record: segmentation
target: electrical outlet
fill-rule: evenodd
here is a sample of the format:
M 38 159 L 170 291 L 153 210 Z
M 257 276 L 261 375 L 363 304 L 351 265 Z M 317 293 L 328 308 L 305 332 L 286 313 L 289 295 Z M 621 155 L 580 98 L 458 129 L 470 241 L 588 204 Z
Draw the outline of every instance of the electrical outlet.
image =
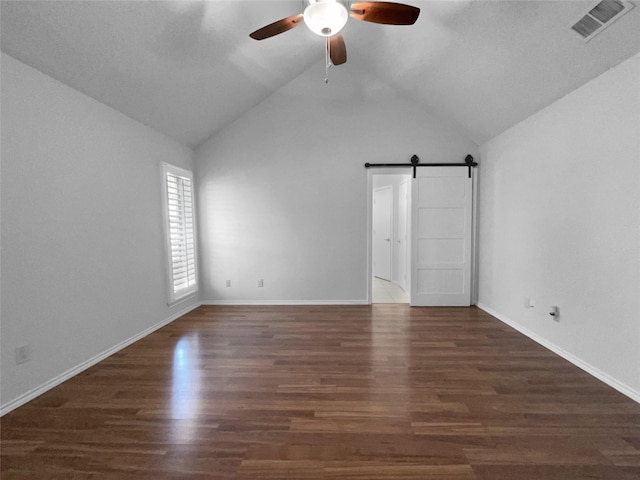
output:
M 31 360 L 31 350 L 30 345 L 25 345 L 18 347 L 16 347 L 15 352 L 15 359 L 16 365 L 22 364 L 27 362 Z
M 231 280 L 226 280 L 226 287 L 231 287 Z
M 263 279 L 259 279 L 257 283 L 259 284 L 257 286 L 260 288 L 264 287 L 264 284 Z

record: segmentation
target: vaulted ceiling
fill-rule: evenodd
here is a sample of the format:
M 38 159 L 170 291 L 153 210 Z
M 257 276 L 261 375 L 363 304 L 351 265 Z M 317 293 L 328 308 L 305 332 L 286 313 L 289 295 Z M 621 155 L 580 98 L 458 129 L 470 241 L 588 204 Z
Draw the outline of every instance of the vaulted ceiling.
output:
M 178 0 L 156 1 L 5 1 L 1 3 L 1 45 L 4 52 L 50 76 L 193 148 L 309 69 L 317 70 L 317 82 L 310 83 L 308 89 L 324 89 L 324 41 L 303 26 L 258 43 L 247 34 L 275 20 L 303 11 L 302 0 L 266 1 L 228 1 Z M 399 0 L 422 8 L 415 26 L 386 26 L 350 19 L 342 33 L 347 44 L 348 62 L 333 69 L 354 69 L 390 86 L 422 106 L 427 111 L 456 126 L 479 145 L 634 54 L 640 51 L 640 8 L 636 7 L 588 43 L 569 28 L 598 1 L 497 1 L 465 0 L 431 1 Z

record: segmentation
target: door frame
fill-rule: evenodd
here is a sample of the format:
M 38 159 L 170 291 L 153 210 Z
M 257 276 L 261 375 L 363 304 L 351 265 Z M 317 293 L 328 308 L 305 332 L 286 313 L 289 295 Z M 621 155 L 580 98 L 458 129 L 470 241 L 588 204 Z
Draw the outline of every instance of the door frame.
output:
M 373 215 L 373 175 L 410 175 L 408 185 L 409 193 L 411 197 L 412 179 L 412 167 L 393 167 L 383 168 L 367 169 L 367 190 L 366 197 L 367 219 L 366 226 L 367 264 L 365 281 L 367 286 L 367 304 L 372 305 L 372 266 L 373 258 L 372 245 L 373 229 L 372 225 Z M 471 305 L 477 305 L 479 293 L 478 237 L 479 233 L 478 222 L 478 201 L 479 177 L 476 168 L 472 168 L 472 203 L 471 266 Z M 411 245 L 411 203 L 409 203 L 409 211 L 407 227 L 407 248 L 410 253 Z M 410 298 L 411 284 L 411 277 L 410 273 L 407 277 L 407 291 Z M 412 258 L 409 253 L 407 268 L 410 272 Z
M 366 198 L 367 212 L 367 263 L 366 274 L 367 296 L 367 304 L 372 305 L 372 288 L 373 266 L 373 175 L 411 175 L 411 167 L 400 167 L 392 168 L 376 168 L 374 173 L 373 169 L 367 169 L 367 194 Z M 410 286 L 411 280 L 409 275 L 407 279 L 407 291 L 410 297 Z M 411 232 L 410 214 L 407 225 L 407 231 Z M 412 182 L 408 182 L 408 188 L 410 192 Z

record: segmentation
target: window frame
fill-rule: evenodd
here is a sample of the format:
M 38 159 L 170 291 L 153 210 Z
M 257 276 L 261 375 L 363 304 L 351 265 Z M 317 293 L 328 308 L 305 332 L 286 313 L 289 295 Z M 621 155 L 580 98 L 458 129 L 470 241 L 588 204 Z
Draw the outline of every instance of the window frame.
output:
M 162 167 L 163 222 L 165 241 L 166 281 L 168 297 L 167 305 L 171 306 L 197 295 L 199 288 L 199 280 L 198 257 L 196 212 L 195 197 L 195 190 L 192 171 L 167 163 L 163 162 Z M 173 273 L 174 259 L 171 242 L 170 230 L 169 207 L 168 175 L 171 175 L 189 180 L 191 188 L 192 224 L 194 267 L 195 283 L 180 290 L 176 291 L 174 283 L 174 277 Z

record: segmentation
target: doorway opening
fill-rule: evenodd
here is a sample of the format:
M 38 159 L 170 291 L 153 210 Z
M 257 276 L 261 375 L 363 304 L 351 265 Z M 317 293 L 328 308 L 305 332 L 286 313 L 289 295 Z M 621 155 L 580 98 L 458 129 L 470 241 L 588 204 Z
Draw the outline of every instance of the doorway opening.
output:
M 397 173 L 397 168 L 394 173 L 372 173 L 370 177 L 371 207 L 371 218 L 370 297 L 372 303 L 410 303 L 410 281 L 409 254 L 410 225 L 411 177 L 409 172 Z

